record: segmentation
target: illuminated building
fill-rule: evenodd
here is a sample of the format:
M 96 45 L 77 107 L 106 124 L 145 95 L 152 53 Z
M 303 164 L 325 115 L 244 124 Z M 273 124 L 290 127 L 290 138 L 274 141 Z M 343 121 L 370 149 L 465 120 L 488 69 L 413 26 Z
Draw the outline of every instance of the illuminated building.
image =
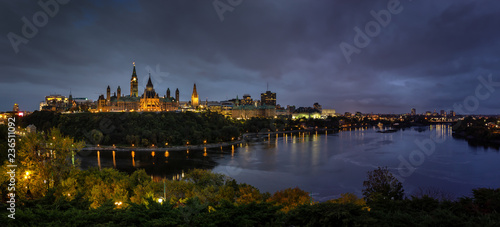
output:
M 243 97 L 242 101 L 241 99 L 240 105 L 253 105 L 253 100 L 249 94 L 244 94 Z
M 261 93 L 261 105 L 263 105 L 276 106 L 276 93 L 272 93 L 271 91 L 266 91 L 265 93 Z
M 257 106 L 257 107 L 253 105 L 242 105 L 238 106 L 233 106 L 232 111 L 231 117 L 235 119 L 249 119 L 253 117 L 272 118 L 276 116 L 276 110 L 275 106 Z
M 221 102 L 221 114 L 225 116 L 226 117 L 232 117 L 232 112 L 234 105 L 234 103 L 229 101 L 225 101 L 227 102 Z
M 138 79 L 134 63 L 132 77 L 130 83 L 130 95 L 125 96 L 121 94 L 121 88 L 117 87 L 117 91 L 112 97 L 109 85 L 106 91 L 106 97 L 103 95 L 99 96 L 97 110 L 99 112 L 110 112 L 133 111 L 151 111 L 155 112 L 162 111 L 169 111 L 176 110 L 179 105 L 178 99 L 179 95 L 178 88 L 176 91 L 176 98 L 169 97 L 169 88 L 167 91 L 167 95 L 163 97 L 159 97 L 154 88 L 150 76 L 145 89 L 143 95 L 139 97 L 138 92 Z
M 179 91 L 180 90 L 176 89 L 175 96 L 175 100 L 177 103 L 177 107 L 179 104 Z
M 411 115 L 416 115 L 416 110 L 417 109 L 413 108 L 411 110 Z
M 54 95 L 45 96 L 45 101 L 40 103 L 40 111 L 44 110 L 53 111 L 62 111 L 66 108 L 69 101 L 68 100 L 66 97 L 59 94 L 52 94 Z
M 207 101 L 206 104 L 206 108 L 212 112 L 222 113 L 222 104 L 221 102 L 213 101 Z
M 133 72 L 130 84 L 130 97 L 138 97 L 138 80 L 135 67 L 135 62 L 132 64 L 134 65 Z
M 196 87 L 196 84 L 194 84 L 193 91 L 191 98 L 191 105 L 194 109 L 195 108 L 199 106 L 199 99 Z
M 308 119 L 310 118 L 314 119 L 318 119 L 322 117 L 321 114 L 321 110 L 320 112 L 317 108 L 307 107 L 300 107 L 296 109 L 295 109 L 292 114 L 292 119 L 297 119 L 304 118 Z
M 143 95 L 141 96 L 140 103 L 140 110 L 143 111 L 152 111 L 156 112 L 158 111 L 162 111 L 162 107 L 160 103 L 160 100 L 158 95 L 155 91 L 153 85 L 151 81 L 151 77 L 149 77 L 148 82 L 144 91 Z
M 336 110 L 334 109 L 322 109 L 321 113 L 321 117 L 324 118 L 331 117 L 335 117 L 336 115 Z

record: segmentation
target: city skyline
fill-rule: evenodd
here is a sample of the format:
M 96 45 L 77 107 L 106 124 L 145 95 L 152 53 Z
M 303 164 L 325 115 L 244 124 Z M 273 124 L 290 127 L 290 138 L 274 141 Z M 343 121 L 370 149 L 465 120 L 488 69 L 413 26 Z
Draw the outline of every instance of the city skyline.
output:
M 0 111 L 10 111 L 16 102 L 21 110 L 34 111 L 46 95 L 57 93 L 66 96 L 85 97 L 96 101 L 109 84 L 114 91 L 119 85 L 126 95 L 132 62 L 136 63 L 140 91 L 144 91 L 149 72 L 157 93 L 164 95 L 167 89 L 179 88 L 181 101 L 190 100 L 192 87 L 196 82 L 200 101 L 209 100 L 221 101 L 248 94 L 257 100 L 267 89 L 277 93 L 276 103 L 281 105 L 310 106 L 317 102 L 326 108 L 334 108 L 338 112 L 409 113 L 411 108 L 416 108 L 416 112 L 454 110 L 459 114 L 499 114 L 497 101 L 500 96 L 500 61 L 495 52 L 498 48 L 500 16 L 496 13 L 500 7 L 500 3 L 488 0 L 486 4 L 471 1 L 435 2 L 403 1 L 367 1 L 360 3 L 333 1 L 317 1 L 313 3 L 296 1 L 236 1 L 153 2 L 147 1 L 98 2 L 53 1 L 45 5 L 34 2 L 3 2 L 1 9 L 4 21 L 1 31 L 4 38 L 1 46 L 2 72 Z M 456 105 L 470 105 L 469 111 L 460 112 Z

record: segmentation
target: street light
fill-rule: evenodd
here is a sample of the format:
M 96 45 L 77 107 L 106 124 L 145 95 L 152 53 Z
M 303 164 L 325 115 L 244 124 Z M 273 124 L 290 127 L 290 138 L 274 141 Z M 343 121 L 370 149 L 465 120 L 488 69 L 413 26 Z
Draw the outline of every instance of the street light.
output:
M 31 193 L 29 185 L 30 181 L 30 171 L 26 171 L 25 176 L 25 180 L 26 178 L 28 182 L 27 185 L 27 191 L 26 193 L 27 197 L 31 199 L 32 197 L 32 193 Z
M 30 177 L 30 171 L 26 171 L 25 174 L 25 179 L 29 179 Z

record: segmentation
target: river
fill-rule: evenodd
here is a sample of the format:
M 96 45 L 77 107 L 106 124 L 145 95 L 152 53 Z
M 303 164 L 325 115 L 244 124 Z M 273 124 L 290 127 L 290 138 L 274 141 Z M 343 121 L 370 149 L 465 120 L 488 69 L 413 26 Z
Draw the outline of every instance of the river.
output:
M 156 180 L 163 179 L 180 179 L 188 169 L 197 168 L 211 169 L 215 172 L 222 173 L 235 179 L 241 183 L 248 183 L 264 191 L 273 192 L 291 187 L 298 187 L 311 193 L 315 200 L 323 201 L 337 197 L 342 193 L 351 192 L 361 197 L 366 172 L 385 166 L 402 182 L 407 196 L 415 193 L 420 189 L 436 190 L 456 198 L 471 195 L 472 189 L 480 187 L 500 188 L 500 154 L 498 148 L 472 145 L 465 140 L 453 138 L 450 125 L 432 125 L 432 126 L 407 128 L 393 133 L 376 133 L 380 129 L 375 127 L 354 129 L 327 134 L 307 133 L 281 134 L 263 142 L 243 143 L 228 147 L 194 150 L 188 148 L 182 151 L 118 151 L 88 151 L 79 156 L 82 168 L 96 167 L 100 168 L 111 167 L 127 172 L 131 172 L 138 168 L 142 168 Z

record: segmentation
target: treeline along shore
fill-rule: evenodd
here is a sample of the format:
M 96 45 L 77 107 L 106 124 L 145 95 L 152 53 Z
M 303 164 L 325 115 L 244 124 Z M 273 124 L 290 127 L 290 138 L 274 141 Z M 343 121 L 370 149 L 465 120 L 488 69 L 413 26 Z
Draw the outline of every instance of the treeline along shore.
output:
M 425 126 L 433 124 L 444 124 L 440 122 L 434 122 L 421 115 L 400 117 L 389 120 L 387 117 L 374 120 L 367 117 L 329 117 L 325 119 L 293 119 L 289 116 L 281 116 L 273 119 L 263 118 L 253 118 L 245 120 L 232 119 L 214 112 L 141 112 L 99 113 L 84 113 L 66 114 L 44 111 L 36 111 L 31 114 L 20 119 L 20 126 L 24 128 L 30 125 L 34 125 L 38 131 L 47 131 L 54 127 L 59 129 L 62 133 L 78 140 L 84 141 L 88 149 L 98 148 L 103 149 L 113 147 L 138 149 L 142 148 L 155 149 L 165 148 L 182 150 L 186 148 L 197 149 L 200 145 L 210 147 L 228 146 L 241 142 L 260 141 L 269 137 L 278 136 L 283 133 L 333 133 L 343 129 L 379 126 L 390 127 L 395 130 L 416 126 Z M 499 119 L 494 117 L 464 117 L 463 120 L 444 123 L 453 125 L 454 136 L 482 143 L 500 144 Z

